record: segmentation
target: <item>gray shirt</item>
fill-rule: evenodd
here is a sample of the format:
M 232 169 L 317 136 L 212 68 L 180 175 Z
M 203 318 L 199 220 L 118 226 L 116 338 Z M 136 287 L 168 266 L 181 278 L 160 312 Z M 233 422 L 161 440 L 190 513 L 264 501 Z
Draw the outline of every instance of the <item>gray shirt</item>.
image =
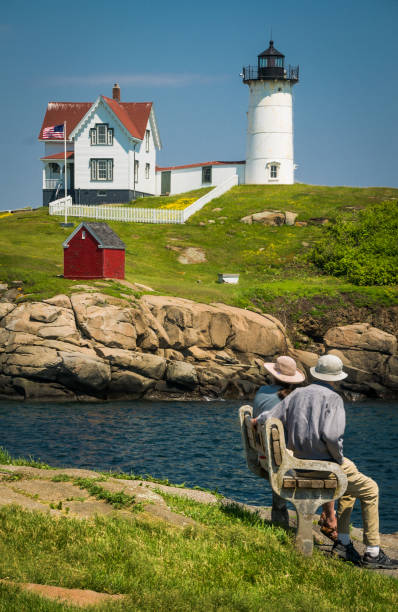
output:
M 280 419 L 284 426 L 288 449 L 292 450 L 295 456 L 302 459 L 327 460 L 333 460 L 340 464 L 343 462 L 343 438 L 345 427 L 345 413 L 343 399 L 327 385 L 315 383 L 295 390 L 271 410 L 263 412 L 257 419 L 258 424 L 263 424 L 267 419 L 272 417 Z

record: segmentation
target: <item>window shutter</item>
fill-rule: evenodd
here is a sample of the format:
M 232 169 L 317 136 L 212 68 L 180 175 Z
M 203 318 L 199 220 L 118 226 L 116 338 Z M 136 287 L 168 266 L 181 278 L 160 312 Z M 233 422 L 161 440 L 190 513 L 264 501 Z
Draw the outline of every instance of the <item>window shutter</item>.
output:
M 90 133 L 91 145 L 96 145 L 97 141 L 96 136 L 96 130 L 97 129 L 93 128 L 91 130 L 90 128 Z
M 91 159 L 90 161 L 91 169 L 91 180 L 94 181 L 97 179 L 97 164 L 95 159 Z
M 107 144 L 109 145 L 113 145 L 113 128 L 108 128 L 107 135 Z
M 113 159 L 109 159 L 108 161 L 107 159 L 107 180 L 112 181 L 113 179 Z

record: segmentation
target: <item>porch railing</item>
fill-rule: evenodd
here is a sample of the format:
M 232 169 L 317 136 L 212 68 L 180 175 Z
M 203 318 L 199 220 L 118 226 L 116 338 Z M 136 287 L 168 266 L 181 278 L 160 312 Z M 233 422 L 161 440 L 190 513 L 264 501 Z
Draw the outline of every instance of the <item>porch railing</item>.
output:
M 45 189 L 57 189 L 58 187 L 60 188 L 64 186 L 64 182 L 63 179 L 55 178 L 57 179 L 45 179 Z

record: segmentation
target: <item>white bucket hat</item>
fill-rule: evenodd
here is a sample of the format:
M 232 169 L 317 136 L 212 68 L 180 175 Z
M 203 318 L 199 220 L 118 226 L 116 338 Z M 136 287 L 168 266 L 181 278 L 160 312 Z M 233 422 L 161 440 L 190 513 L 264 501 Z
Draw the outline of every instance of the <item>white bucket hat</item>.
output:
M 344 379 L 349 375 L 343 371 L 343 363 L 340 358 L 335 355 L 327 354 L 320 357 L 315 367 L 310 368 L 311 375 L 315 378 L 326 381 L 338 381 Z
M 288 356 L 281 356 L 277 358 L 275 363 L 264 363 L 264 366 L 267 370 L 270 373 L 277 379 L 289 383 L 300 383 L 305 380 L 305 376 L 301 371 L 297 369 L 296 363 L 294 359 Z

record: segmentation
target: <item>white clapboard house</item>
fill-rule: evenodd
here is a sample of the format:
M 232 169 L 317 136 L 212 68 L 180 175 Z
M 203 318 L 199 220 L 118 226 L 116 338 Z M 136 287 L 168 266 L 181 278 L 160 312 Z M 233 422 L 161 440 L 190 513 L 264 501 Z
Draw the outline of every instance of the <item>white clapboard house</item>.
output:
M 137 196 L 152 195 L 156 193 L 156 150 L 161 148 L 161 144 L 153 104 L 149 102 L 137 103 L 120 101 L 120 87 L 116 84 L 113 88 L 113 98 L 99 96 L 94 103 L 68 102 L 49 102 L 39 137 L 45 147 L 44 155 L 41 159 L 43 163 L 43 205 L 64 195 L 64 143 L 62 139 L 49 136 L 47 128 L 66 123 L 67 153 L 67 187 L 74 203 L 90 204 L 126 202 Z
M 285 67 L 283 54 L 276 50 L 271 40 L 268 48 L 257 56 L 257 65 L 243 67 L 243 81 L 249 88 L 249 106 L 247 115 L 246 160 L 237 162 L 219 161 L 164 167 L 156 167 L 156 153 L 161 147 L 153 103 L 121 102 L 119 85 L 114 85 L 112 98 L 101 96 L 93 103 L 49 102 L 39 137 L 45 144 L 45 155 L 41 158 L 43 163 L 43 205 L 64 195 L 64 143 L 57 134 L 52 138 L 50 128 L 56 125 L 59 129 L 66 120 L 67 148 L 67 177 L 68 193 L 76 204 L 94 204 L 126 202 L 134 198 L 149 195 L 163 195 L 181 193 L 204 186 L 215 187 L 227 183 L 234 176 L 239 184 L 290 184 L 294 182 L 292 89 L 299 79 L 298 65 Z

